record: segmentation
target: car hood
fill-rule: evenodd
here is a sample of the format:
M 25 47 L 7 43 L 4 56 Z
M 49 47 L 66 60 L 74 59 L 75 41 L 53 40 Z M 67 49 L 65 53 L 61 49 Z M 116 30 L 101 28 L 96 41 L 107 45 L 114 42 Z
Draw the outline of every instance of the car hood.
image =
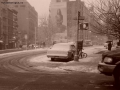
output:
M 107 52 L 104 53 L 103 56 L 120 56 L 120 49 L 115 49 L 117 50 L 114 50 Z

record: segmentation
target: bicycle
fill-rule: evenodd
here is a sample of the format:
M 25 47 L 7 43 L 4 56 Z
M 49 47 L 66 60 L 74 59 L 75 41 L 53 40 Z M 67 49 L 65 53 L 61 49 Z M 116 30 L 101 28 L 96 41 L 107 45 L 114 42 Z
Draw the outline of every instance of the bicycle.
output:
M 85 58 L 87 57 L 87 53 L 85 53 L 81 51 L 79 51 L 78 57 L 80 58 L 78 59 Z

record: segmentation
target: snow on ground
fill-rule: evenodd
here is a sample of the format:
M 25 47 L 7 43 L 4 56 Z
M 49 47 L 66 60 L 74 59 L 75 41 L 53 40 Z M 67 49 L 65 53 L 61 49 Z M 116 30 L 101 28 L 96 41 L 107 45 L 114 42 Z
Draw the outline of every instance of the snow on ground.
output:
M 98 72 L 97 68 L 91 66 L 85 65 L 77 65 L 75 66 L 68 66 L 60 67 L 58 68 L 63 70 L 70 71 L 75 71 L 86 72 L 95 73 L 99 73 L 99 70 Z
M 29 60 L 31 62 L 37 62 L 35 63 L 44 62 L 50 62 L 50 58 L 46 58 L 48 57 L 45 55 L 39 55 L 41 56 L 34 57 Z

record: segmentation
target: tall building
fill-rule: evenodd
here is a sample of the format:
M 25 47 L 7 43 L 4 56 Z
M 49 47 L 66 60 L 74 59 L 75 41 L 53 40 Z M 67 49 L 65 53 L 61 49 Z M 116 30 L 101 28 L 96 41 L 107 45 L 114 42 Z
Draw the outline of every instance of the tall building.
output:
M 49 15 L 50 19 L 49 17 L 50 23 L 51 25 L 49 26 L 54 26 L 52 28 L 56 29 L 52 32 L 54 32 L 53 35 L 52 40 L 55 39 L 53 40 L 58 40 L 58 36 L 59 37 L 61 37 L 59 39 L 63 39 L 63 37 L 66 38 L 67 36 L 67 2 L 66 1 L 68 0 L 61 0 L 63 1 L 59 0 L 51 0 L 50 6 L 49 10 L 50 8 L 50 14 Z
M 8 8 L 8 47 L 9 49 L 18 47 L 19 41 L 19 36 L 18 38 L 19 34 L 18 29 L 18 24 L 17 19 L 18 21 L 17 17 L 17 13 L 18 13 L 16 10 Z
M 0 0 L 0 49 L 2 49 L 6 48 L 6 46 L 8 43 L 8 28 L 7 25 L 8 27 L 7 18 L 7 7 L 8 9 L 7 5 L 2 3 L 3 1 L 4 0 Z
M 80 11 L 80 15 L 83 16 L 84 16 L 84 20 L 80 20 L 80 23 L 84 23 L 85 22 L 89 23 L 89 29 L 87 30 L 79 30 L 79 37 L 78 35 L 79 40 L 94 40 L 95 42 L 99 40 L 104 40 L 100 38 L 104 35 L 99 35 L 96 33 L 100 31 L 98 30 L 97 29 L 93 27 L 94 23 L 96 23 L 96 21 L 92 19 L 91 15 L 91 11 L 87 8 L 83 1 L 79 0 L 51 0 L 50 6 L 49 10 L 50 10 L 49 14 L 50 20 L 50 24 L 54 24 L 50 26 L 54 26 L 54 31 L 55 29 L 54 33 L 57 33 L 58 36 L 58 33 L 63 32 L 61 33 L 66 33 L 67 36 L 65 37 L 64 38 L 68 37 L 66 38 L 69 40 L 76 41 L 76 36 L 77 36 L 76 34 L 78 33 L 76 33 L 78 29 L 78 21 L 77 19 L 78 15 L 78 11 Z M 64 28 L 60 29 L 60 26 L 65 26 L 65 30 Z M 62 31 L 66 30 L 65 31 L 65 32 Z M 98 27 L 100 27 L 99 25 Z M 59 12 L 61 13 L 58 13 Z M 60 18 L 57 18 L 58 17 Z
M 78 15 L 78 12 L 79 10 L 82 17 L 83 12 L 82 8 L 83 10 L 83 5 L 81 4 L 82 2 L 80 0 L 72 1 L 69 0 L 67 3 L 67 29 L 68 27 L 67 33 L 69 34 L 67 34 L 69 39 L 75 40 L 77 35 L 76 36 L 77 33 L 76 32 L 78 28 L 76 27 L 78 27 L 78 23 L 77 19 Z M 83 33 L 79 31 L 79 39 L 81 39 L 81 35 L 83 35 L 80 33 Z
M 13 4 L 8 5 L 10 6 L 10 7 L 15 9 L 16 11 L 17 9 L 18 15 L 17 13 L 18 21 L 18 30 L 20 33 L 21 38 L 20 36 L 21 44 L 26 44 L 27 42 L 27 45 L 35 43 L 35 29 L 37 29 L 38 25 L 38 14 L 34 8 L 34 6 L 33 8 L 27 0 L 9 0 L 9 2 L 14 2 Z M 16 4 L 14 4 L 15 2 L 16 2 Z
M 17 39 L 18 35 L 18 30 L 17 27 L 18 29 L 17 20 L 17 11 L 10 8 L 7 2 L 9 1 L 7 0 L 0 0 L 0 49 L 9 49 L 17 47 L 18 39 L 17 41 L 18 37 Z
M 74 19 L 77 18 L 78 12 L 79 10 L 81 14 L 82 17 L 84 14 L 85 18 L 84 22 L 89 22 L 89 14 L 88 15 L 85 13 L 89 13 L 87 8 L 86 7 L 82 1 L 78 0 L 70 1 L 72 0 L 51 0 L 50 7 L 50 19 L 52 23 L 57 29 L 56 28 L 56 33 L 63 32 L 61 33 L 66 33 L 67 37 L 67 39 L 71 40 L 75 40 L 76 38 L 77 24 L 78 26 L 77 22 L 78 21 Z M 79 39 L 89 39 L 89 33 L 87 30 L 82 32 L 80 31 L 79 30 L 80 35 L 79 33 Z

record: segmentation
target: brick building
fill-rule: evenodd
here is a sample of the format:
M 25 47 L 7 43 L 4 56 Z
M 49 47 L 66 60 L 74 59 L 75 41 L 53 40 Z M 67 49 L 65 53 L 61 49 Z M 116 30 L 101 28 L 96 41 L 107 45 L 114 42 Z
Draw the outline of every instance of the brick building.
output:
M 18 29 L 17 15 L 17 11 L 13 9 L 8 8 L 8 47 L 9 49 L 18 47 L 18 37 L 19 39 L 18 34 L 19 34 Z
M 27 45 L 35 43 L 35 26 L 37 30 L 38 24 L 38 14 L 34 8 L 34 6 L 33 8 L 27 0 L 16 0 L 18 1 L 14 0 L 9 0 L 9 2 L 16 2 L 16 4 L 14 4 L 8 5 L 11 7 L 15 9 L 18 13 L 17 15 L 18 19 L 18 30 L 20 33 L 20 40 L 21 44 L 27 44 L 25 43 L 29 44 Z
M 17 33 L 15 32 L 19 32 L 17 30 L 18 26 L 17 25 L 17 21 L 14 20 L 14 18 L 17 14 L 17 11 L 10 8 L 9 7 L 7 3 L 5 3 L 9 0 L 0 0 L 0 50 L 3 49 L 8 49 L 15 48 L 17 44 L 16 38 L 17 40 L 16 36 L 17 38 Z M 16 21 L 16 25 L 14 24 Z M 17 17 L 16 18 L 17 20 Z
M 7 25 L 8 27 L 7 16 L 7 5 L 1 3 L 3 0 L 0 0 L 0 38 L 1 43 L 0 44 L 1 48 L 0 49 L 2 49 L 6 48 L 6 47 L 8 44 L 8 29 Z

